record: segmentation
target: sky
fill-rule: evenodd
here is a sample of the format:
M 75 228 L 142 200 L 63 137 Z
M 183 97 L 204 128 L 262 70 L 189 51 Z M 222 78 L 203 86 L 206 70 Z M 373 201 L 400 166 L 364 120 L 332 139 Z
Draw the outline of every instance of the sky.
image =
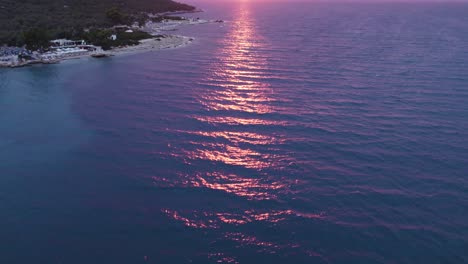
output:
M 228 1 L 231 2 L 235 1 L 236 2 L 242 1 L 247 2 L 411 2 L 436 2 L 440 3 L 463 2 L 468 2 L 468 0 L 187 0 L 184 2 L 197 2 L 195 1 L 202 2 L 224 2 Z

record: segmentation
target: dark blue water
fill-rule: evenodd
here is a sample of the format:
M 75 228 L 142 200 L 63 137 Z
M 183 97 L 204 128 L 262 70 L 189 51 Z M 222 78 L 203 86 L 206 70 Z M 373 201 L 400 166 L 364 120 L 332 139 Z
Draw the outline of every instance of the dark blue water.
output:
M 199 5 L 207 11 L 194 16 L 225 19 L 228 23 L 183 28 L 177 33 L 196 37 L 195 43 L 187 48 L 98 60 L 86 59 L 54 65 L 0 71 L 0 263 L 394 263 L 468 263 L 468 9 L 468 4 L 257 4 L 244 2 Z

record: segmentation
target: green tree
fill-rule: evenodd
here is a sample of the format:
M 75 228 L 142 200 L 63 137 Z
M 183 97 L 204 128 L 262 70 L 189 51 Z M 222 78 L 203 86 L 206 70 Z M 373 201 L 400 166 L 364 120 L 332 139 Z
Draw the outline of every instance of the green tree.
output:
M 28 50 L 41 50 L 49 47 L 50 45 L 50 38 L 49 34 L 45 29 L 41 28 L 32 28 L 22 33 L 22 41 Z
M 113 7 L 106 12 L 106 17 L 111 20 L 113 24 L 124 24 L 126 19 L 126 15 L 121 12 L 118 8 L 114 7 Z
M 98 29 L 93 29 L 88 33 L 84 36 L 86 41 L 95 45 L 100 46 L 105 50 L 107 50 L 111 48 L 113 43 L 110 39 L 111 34 L 112 36 L 112 31 L 108 30 Z

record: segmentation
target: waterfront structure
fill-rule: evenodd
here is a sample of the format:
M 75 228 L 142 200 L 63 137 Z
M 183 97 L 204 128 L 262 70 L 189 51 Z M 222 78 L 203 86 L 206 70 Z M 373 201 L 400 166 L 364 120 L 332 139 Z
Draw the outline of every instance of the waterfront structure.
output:
M 73 47 L 78 46 L 87 45 L 86 41 L 84 40 L 76 40 L 60 39 L 50 41 L 51 45 L 52 43 L 52 47 Z

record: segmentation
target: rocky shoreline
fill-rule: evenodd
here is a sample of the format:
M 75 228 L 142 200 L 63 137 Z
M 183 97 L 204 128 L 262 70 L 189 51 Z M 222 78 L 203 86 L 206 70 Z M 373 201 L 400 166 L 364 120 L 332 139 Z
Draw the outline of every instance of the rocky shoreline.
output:
M 182 20 L 167 20 L 157 23 L 149 21 L 144 25 L 140 27 L 133 26 L 134 29 L 143 31 L 154 37 L 140 40 L 139 44 L 130 46 L 116 47 L 105 51 L 98 46 L 86 45 L 91 49 L 86 49 L 80 48 L 72 49 L 66 52 L 54 52 L 56 53 L 47 52 L 41 53 L 35 52 L 26 59 L 21 56 L 0 57 L 0 67 L 8 67 L 12 68 L 23 67 L 36 64 L 55 64 L 65 60 L 76 59 L 87 57 L 101 58 L 126 54 L 177 48 L 189 45 L 194 39 L 190 37 L 170 34 L 162 34 L 168 31 L 174 31 L 181 26 L 186 25 L 196 25 L 212 23 L 221 23 L 221 20 L 184 19 Z

